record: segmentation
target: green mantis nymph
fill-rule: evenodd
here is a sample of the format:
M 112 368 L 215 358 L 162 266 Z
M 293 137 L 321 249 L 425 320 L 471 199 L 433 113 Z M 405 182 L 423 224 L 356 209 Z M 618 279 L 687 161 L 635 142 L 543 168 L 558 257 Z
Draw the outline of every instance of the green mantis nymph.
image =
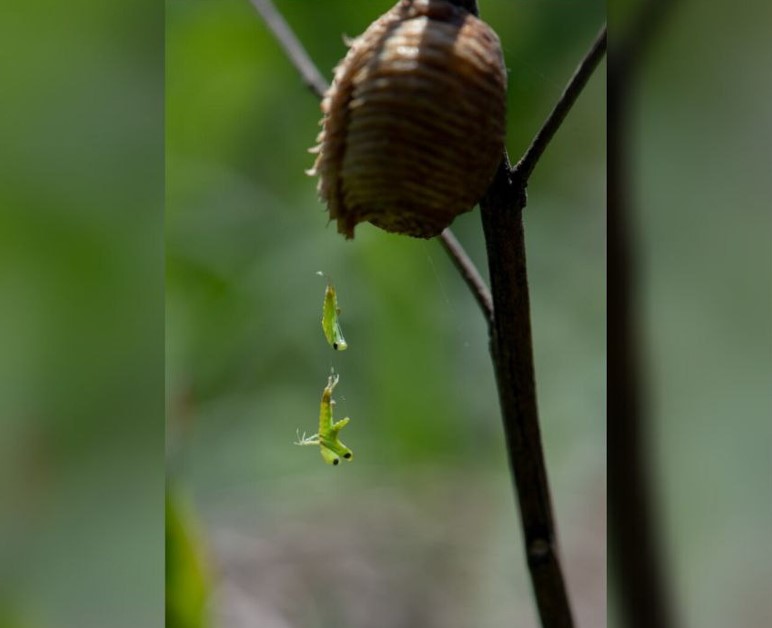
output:
M 323 305 L 322 328 L 327 341 L 333 349 L 342 351 L 347 349 L 347 344 L 343 336 L 338 319 L 340 312 L 337 301 L 337 297 L 333 283 L 329 277 L 327 277 L 327 286 L 325 292 Z M 321 276 L 326 276 L 321 270 L 316 273 Z
M 293 444 L 302 446 L 309 445 L 319 445 L 322 457 L 326 463 L 335 465 L 339 464 L 341 458 L 351 461 L 353 457 L 353 452 L 339 440 L 339 431 L 349 423 L 349 416 L 334 423 L 332 413 L 335 402 L 332 398 L 333 391 L 339 380 L 339 375 L 332 372 L 328 379 L 327 385 L 323 390 L 321 402 L 318 433 L 308 437 L 298 435 L 298 441 Z

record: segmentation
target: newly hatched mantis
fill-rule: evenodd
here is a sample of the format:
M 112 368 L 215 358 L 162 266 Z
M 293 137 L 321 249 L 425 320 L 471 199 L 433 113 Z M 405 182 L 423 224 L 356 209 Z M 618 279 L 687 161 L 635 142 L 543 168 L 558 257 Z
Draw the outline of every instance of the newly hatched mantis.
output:
M 321 401 L 318 433 L 308 437 L 304 433 L 301 438 L 298 432 L 298 441 L 293 444 L 302 446 L 309 445 L 319 445 L 324 461 L 329 464 L 338 465 L 341 458 L 351 461 L 354 453 L 339 440 L 339 431 L 349 423 L 349 416 L 333 423 L 333 409 L 335 402 L 332 398 L 333 391 L 339 380 L 339 375 L 331 371 L 327 384 L 323 391 Z
M 337 301 L 337 297 L 334 286 L 331 279 L 320 270 L 317 274 L 327 278 L 327 286 L 325 292 L 323 305 L 322 328 L 327 341 L 333 349 L 342 351 L 347 349 L 347 344 L 343 336 L 338 319 L 340 312 Z

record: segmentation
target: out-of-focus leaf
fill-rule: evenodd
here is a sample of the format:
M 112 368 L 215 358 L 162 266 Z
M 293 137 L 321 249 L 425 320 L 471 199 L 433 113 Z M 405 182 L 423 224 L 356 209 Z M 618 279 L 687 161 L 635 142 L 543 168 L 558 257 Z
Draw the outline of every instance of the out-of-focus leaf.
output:
M 209 588 L 209 577 L 202 548 L 190 506 L 183 499 L 176 489 L 169 486 L 166 495 L 166 628 L 206 628 L 209 624 L 207 617 L 207 604 Z

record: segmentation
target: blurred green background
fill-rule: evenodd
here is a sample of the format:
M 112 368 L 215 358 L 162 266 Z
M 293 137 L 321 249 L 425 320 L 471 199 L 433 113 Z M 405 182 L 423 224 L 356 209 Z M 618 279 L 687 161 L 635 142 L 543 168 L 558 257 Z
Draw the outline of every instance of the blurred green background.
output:
M 149 0 L 124 5 L 76 0 L 65 3 L 46 0 L 0 7 L 0 425 L 0 626 L 18 628 L 133 628 L 155 626 L 163 613 L 164 390 L 163 385 L 163 20 Z
M 306 176 L 320 111 L 246 1 L 167 2 L 165 68 L 163 4 L 45 0 L 3 5 L 0 24 L 0 627 L 160 627 L 164 611 L 164 80 L 166 84 L 166 180 L 168 461 L 183 524 L 176 529 L 180 563 L 201 565 L 201 577 L 176 585 L 196 601 L 202 585 L 212 590 L 207 610 L 220 626 L 533 626 L 534 615 L 504 452 L 482 320 L 470 296 L 436 244 L 391 236 L 364 225 L 351 243 L 334 234 Z M 772 382 L 772 287 L 769 99 L 772 95 L 769 3 L 683 2 L 659 34 L 642 78 L 636 130 L 640 234 L 653 450 L 671 585 L 685 626 L 770 625 Z M 580 626 L 602 626 L 605 620 L 604 204 L 605 91 L 602 65 L 533 175 L 526 221 L 541 415 L 564 561 Z M 501 35 L 510 72 L 509 149 L 513 158 L 522 153 L 604 18 L 601 4 L 482 1 L 483 14 Z M 283 1 L 279 4 L 327 76 L 344 51 L 341 35 L 356 35 L 390 3 Z M 316 451 L 292 447 L 296 429 L 313 430 L 322 386 L 331 363 L 342 373 L 338 410 L 353 417 L 347 438 L 358 458 L 342 468 L 325 467 Z M 318 269 L 329 271 L 338 283 L 349 352 L 333 356 L 321 339 L 318 320 L 323 287 Z M 482 269 L 485 265 L 477 213 L 462 216 L 453 226 Z
M 640 282 L 636 287 L 642 325 L 645 407 L 651 423 L 646 435 L 661 527 L 666 581 L 680 625 L 692 627 L 772 626 L 772 543 L 768 540 L 772 524 L 772 195 L 769 173 L 772 156 L 772 124 L 769 113 L 772 94 L 772 54 L 768 26 L 772 21 L 772 4 L 757 0 L 738 6 L 726 0 L 710 4 L 686 1 L 658 4 L 672 5 L 643 57 L 633 96 L 629 143 L 635 175 L 633 185 Z M 631 8 L 648 3 L 623 1 L 610 3 L 611 55 Z
M 437 242 L 398 237 L 362 224 L 352 242 L 335 233 L 307 175 L 320 117 L 319 102 L 306 89 L 248 0 L 166 2 L 166 330 L 167 453 L 170 472 L 187 499 L 212 578 L 209 613 L 217 627 L 396 627 L 535 626 L 535 616 L 505 452 L 484 322 L 474 301 Z M 545 447 L 569 588 L 581 626 L 605 625 L 605 68 L 602 64 L 532 178 L 526 220 L 537 375 Z M 508 148 L 514 159 L 525 149 L 604 20 L 605 3 L 553 3 L 482 1 L 482 15 L 501 36 L 510 75 Z M 345 51 L 343 35 L 355 36 L 394 3 L 337 1 L 278 1 L 278 6 L 327 78 Z M 296 431 L 315 432 L 321 391 L 332 366 L 342 377 L 336 392 L 337 416 L 352 416 L 343 438 L 356 454 L 353 463 L 327 467 L 315 449 L 292 447 Z M 317 271 L 329 272 L 337 285 L 348 352 L 336 354 L 325 344 L 319 324 L 324 284 Z M 453 229 L 484 272 L 486 265 L 478 210 L 457 219 Z

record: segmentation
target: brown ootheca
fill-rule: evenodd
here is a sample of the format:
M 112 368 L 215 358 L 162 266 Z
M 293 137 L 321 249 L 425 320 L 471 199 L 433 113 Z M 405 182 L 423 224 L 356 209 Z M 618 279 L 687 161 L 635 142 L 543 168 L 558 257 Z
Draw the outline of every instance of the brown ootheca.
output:
M 361 36 L 352 41 L 347 55 L 336 68 L 334 80 L 322 103 L 322 130 L 318 138 L 317 158 L 311 173 L 319 176 L 318 190 L 341 234 L 353 239 L 355 225 L 366 221 L 390 232 L 425 238 L 436 236 L 460 214 L 471 210 L 484 194 L 502 158 L 506 123 L 506 74 L 499 39 L 489 26 L 465 10 L 444 0 L 403 0 L 378 19 Z

